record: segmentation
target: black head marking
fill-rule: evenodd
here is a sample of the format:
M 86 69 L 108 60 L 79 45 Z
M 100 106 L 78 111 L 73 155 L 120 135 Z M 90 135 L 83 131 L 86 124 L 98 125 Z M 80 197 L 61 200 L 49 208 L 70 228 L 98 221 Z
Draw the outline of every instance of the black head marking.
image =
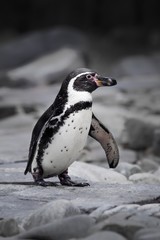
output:
M 92 92 L 98 88 L 98 87 L 95 81 L 93 81 L 93 79 L 96 73 L 94 72 L 90 72 L 85 74 L 84 74 L 78 77 L 77 78 L 74 83 L 73 88 L 78 91 L 87 91 L 91 93 Z

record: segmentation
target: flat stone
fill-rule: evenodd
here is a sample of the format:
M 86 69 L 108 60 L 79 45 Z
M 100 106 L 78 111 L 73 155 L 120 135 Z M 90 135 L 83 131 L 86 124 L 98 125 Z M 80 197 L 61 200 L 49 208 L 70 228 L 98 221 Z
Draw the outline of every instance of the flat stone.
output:
M 137 212 L 137 213 L 141 215 L 141 214 L 145 214 L 151 216 L 159 217 L 160 215 L 160 204 L 158 203 L 154 203 L 150 204 L 145 204 L 141 206 L 138 207 Z
M 156 175 L 149 173 L 137 173 L 135 174 L 134 174 L 129 177 L 129 180 L 135 183 L 139 183 L 150 184 L 159 184 L 160 182 L 160 177 L 159 179 Z
M 114 184 L 119 183 L 124 184 L 128 184 L 126 177 L 112 169 L 107 169 L 97 166 L 89 164 L 82 162 L 75 162 L 70 166 L 69 170 L 69 174 L 75 177 L 80 177 L 89 181 L 96 182 L 106 182 L 107 184 L 111 183 Z
M 135 222 L 134 221 L 138 223 L 143 225 L 143 227 L 156 227 L 154 228 L 158 227 L 159 229 L 160 225 L 160 219 L 157 217 L 150 216 L 144 213 L 140 212 L 141 213 L 137 212 L 137 214 L 130 217 L 130 221 L 133 222 L 131 221 Z
M 83 188 L 61 186 L 59 183 L 57 187 L 45 187 L 35 186 L 31 174 L 24 175 L 24 170 L 27 163 L 19 163 L 12 164 L 2 164 L 0 169 L 1 171 L 1 179 L 0 190 L 1 194 L 0 201 L 0 216 L 4 218 L 15 218 L 19 217 L 22 221 L 28 215 L 40 208 L 46 203 L 50 202 L 54 200 L 66 200 L 71 202 L 74 206 L 80 208 L 84 212 L 90 213 L 99 207 L 106 205 L 110 206 L 126 204 L 148 200 L 157 199 L 155 198 L 159 197 L 160 186 L 155 184 L 150 188 L 145 184 L 131 184 L 125 180 L 125 184 L 119 183 L 118 182 L 114 183 L 115 179 L 110 178 L 110 182 L 96 182 L 88 181 L 91 186 Z M 85 182 L 87 177 L 86 172 L 85 179 L 79 177 L 83 176 L 77 175 L 79 178 L 71 175 L 73 181 Z M 78 163 L 76 166 L 84 171 L 87 165 L 88 164 Z M 50 178 L 49 181 L 59 182 L 57 178 Z M 79 171 L 74 166 L 74 171 L 78 173 Z M 107 178 L 108 171 L 104 169 Z M 92 172 L 92 165 L 89 164 L 88 168 L 90 167 Z M 91 174 L 87 178 L 91 179 Z M 83 164 L 83 167 L 79 167 Z M 87 170 L 87 171 L 89 175 L 89 170 Z M 112 174 L 112 171 L 109 173 Z
M 139 119 L 131 118 L 126 120 L 124 128 L 124 132 L 122 132 L 121 139 L 121 143 L 128 148 L 135 150 L 143 150 L 150 147 L 152 145 L 153 137 L 155 126 L 154 126 L 151 124 L 141 120 Z M 133 130 L 134 128 L 134 132 Z
M 134 236 L 133 240 L 159 240 L 160 238 L 160 232 L 159 228 L 145 228 L 143 229 L 142 229 L 136 232 Z
M 128 75 L 126 76 L 144 75 L 155 74 L 155 72 L 159 72 L 159 70 L 157 66 L 155 64 L 154 58 L 149 57 L 142 55 L 137 55 L 135 56 L 130 56 L 123 59 L 120 62 L 117 66 L 116 70 L 118 73 L 118 75 L 124 76 Z
M 122 174 L 128 178 L 130 176 L 136 173 L 139 173 L 143 171 L 141 169 L 138 165 L 124 162 L 120 162 L 117 167 L 116 170 L 118 172 Z
M 138 206 L 131 206 L 128 205 L 128 212 L 126 206 L 121 207 L 118 212 L 115 212 L 107 216 L 103 219 L 104 218 L 99 219 L 99 221 L 95 228 L 99 230 L 109 230 L 117 232 L 127 237 L 127 239 L 131 239 L 135 232 L 145 227 L 159 227 L 160 223 L 160 219 L 152 216 L 149 216 L 143 212 L 139 212 L 138 209 Z M 108 210 L 108 212 L 114 211 L 114 209 L 112 210 Z M 137 209 L 135 208 L 136 207 L 137 207 Z
M 125 162 L 133 164 L 134 163 L 137 161 L 136 152 L 130 149 L 123 149 L 119 144 L 118 148 L 119 147 L 120 158 L 120 162 Z
M 159 165 L 159 164 L 154 161 L 154 159 L 149 158 L 151 157 L 146 157 L 142 159 L 140 159 L 140 162 L 139 160 L 138 164 L 142 170 L 146 172 L 155 171 L 158 169 Z
M 102 230 L 104 231 L 109 230 L 114 232 L 118 232 L 120 234 L 124 236 L 128 239 L 132 239 L 131 238 L 136 231 L 142 228 L 143 228 L 143 224 L 139 222 L 131 220 L 127 218 L 127 213 L 122 211 L 114 215 L 109 217 L 106 219 L 99 221 L 95 227 L 98 231 Z
M 73 49 L 65 48 L 61 48 L 63 49 L 58 50 L 55 52 L 41 57 L 36 60 L 25 65 L 9 71 L 7 73 L 10 79 L 16 80 L 21 79 L 26 79 L 30 81 L 31 82 L 38 84 L 43 85 L 47 83 L 53 83 L 61 80 L 61 81 L 73 70 L 79 67 L 84 65 L 84 62 L 82 57 L 80 53 L 77 51 Z
M 49 30 L 33 32 L 34 33 L 26 34 L 25 36 L 15 39 L 0 46 L 0 70 L 14 68 L 30 61 L 48 53 L 56 51 L 56 50 L 66 46 L 72 46 L 73 49 L 77 49 L 78 50 L 82 53 L 86 53 L 87 40 L 85 36 L 80 32 L 77 30 L 73 28 L 63 28 L 57 27 L 59 28 L 54 28 Z
M 5 220 L 0 220 L 0 236 L 7 237 L 19 234 L 20 230 L 18 226 L 18 223 L 13 219 L 3 219 Z
M 124 216 L 123 214 L 123 218 L 128 218 L 131 215 L 136 212 L 139 206 L 138 204 L 127 204 L 118 206 L 106 204 L 104 206 L 100 207 L 93 211 L 90 215 L 91 216 L 97 220 L 99 222 L 112 216 L 115 216 L 122 213 L 125 214 L 125 217 Z
M 74 216 L 66 218 L 59 220 L 55 220 L 55 221 L 48 224 L 43 225 L 39 227 L 36 227 L 30 230 L 19 235 L 16 239 L 37 239 L 42 238 L 40 239 L 55 240 L 63 239 L 78 238 L 83 237 L 87 235 L 91 232 L 91 228 L 93 228 L 94 220 L 90 217 L 85 215 L 81 215 L 79 216 Z
M 85 238 L 80 238 L 80 240 L 99 240 L 97 239 L 102 240 L 107 240 L 105 239 L 110 240 L 127 240 L 127 239 L 118 233 L 110 231 L 100 231 L 98 232 L 93 234 Z
M 48 203 L 41 207 L 30 215 L 25 219 L 23 225 L 24 229 L 28 230 L 29 229 L 47 224 L 59 219 L 63 219 L 63 218 L 72 216 L 80 214 L 80 212 L 79 208 L 73 205 L 70 201 L 64 200 L 57 200 Z

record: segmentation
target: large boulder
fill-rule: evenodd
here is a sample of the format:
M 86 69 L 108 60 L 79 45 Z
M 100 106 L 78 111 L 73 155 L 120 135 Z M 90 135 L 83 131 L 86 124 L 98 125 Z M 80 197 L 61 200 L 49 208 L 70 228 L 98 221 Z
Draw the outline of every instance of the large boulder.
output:
M 122 133 L 121 138 L 121 143 L 126 147 L 135 150 L 144 150 L 150 147 L 151 147 L 152 144 L 155 127 L 151 124 L 138 119 L 130 118 L 131 119 L 127 119 L 125 123 L 124 130 Z

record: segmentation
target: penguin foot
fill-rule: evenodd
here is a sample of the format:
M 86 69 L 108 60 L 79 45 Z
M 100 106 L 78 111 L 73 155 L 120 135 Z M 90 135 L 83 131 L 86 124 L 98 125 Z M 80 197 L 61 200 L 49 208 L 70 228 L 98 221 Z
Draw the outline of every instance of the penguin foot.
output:
M 84 183 L 74 182 L 70 180 L 66 180 L 64 181 L 60 181 L 61 184 L 67 186 L 81 187 L 90 186 L 89 183 Z
M 65 171 L 59 175 L 58 175 L 61 185 L 69 186 L 80 187 L 90 186 L 89 183 L 80 183 L 72 181 L 69 175 L 68 174 L 68 170 Z
M 43 173 L 42 168 L 41 170 L 38 166 L 37 168 L 35 168 L 33 173 L 32 174 L 34 180 L 36 185 L 43 186 L 43 187 L 52 186 L 58 186 L 56 183 L 52 182 L 44 181 L 43 177 L 42 176 L 42 171 Z
M 45 187 L 50 186 L 58 186 L 56 183 L 52 182 L 44 181 L 43 179 L 40 179 L 35 181 L 36 185 L 37 185 Z

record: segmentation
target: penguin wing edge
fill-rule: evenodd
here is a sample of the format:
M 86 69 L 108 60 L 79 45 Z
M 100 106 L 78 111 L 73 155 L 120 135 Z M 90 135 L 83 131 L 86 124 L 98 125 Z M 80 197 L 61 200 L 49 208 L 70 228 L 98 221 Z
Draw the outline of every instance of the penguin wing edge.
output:
M 28 160 L 26 168 L 24 172 L 25 176 L 28 172 L 31 172 L 31 167 L 33 160 L 33 159 L 35 155 L 37 145 L 37 141 L 38 142 L 41 131 L 44 126 L 49 119 L 50 118 L 52 117 L 54 112 L 53 109 L 52 104 L 43 114 L 37 122 L 33 130 L 30 144 L 29 151 Z
M 119 152 L 118 147 L 115 140 L 113 136 L 109 131 L 93 114 L 92 117 L 91 128 L 90 126 L 89 136 L 90 136 L 99 142 L 104 150 L 109 164 L 110 168 L 114 168 L 118 165 L 119 159 Z

